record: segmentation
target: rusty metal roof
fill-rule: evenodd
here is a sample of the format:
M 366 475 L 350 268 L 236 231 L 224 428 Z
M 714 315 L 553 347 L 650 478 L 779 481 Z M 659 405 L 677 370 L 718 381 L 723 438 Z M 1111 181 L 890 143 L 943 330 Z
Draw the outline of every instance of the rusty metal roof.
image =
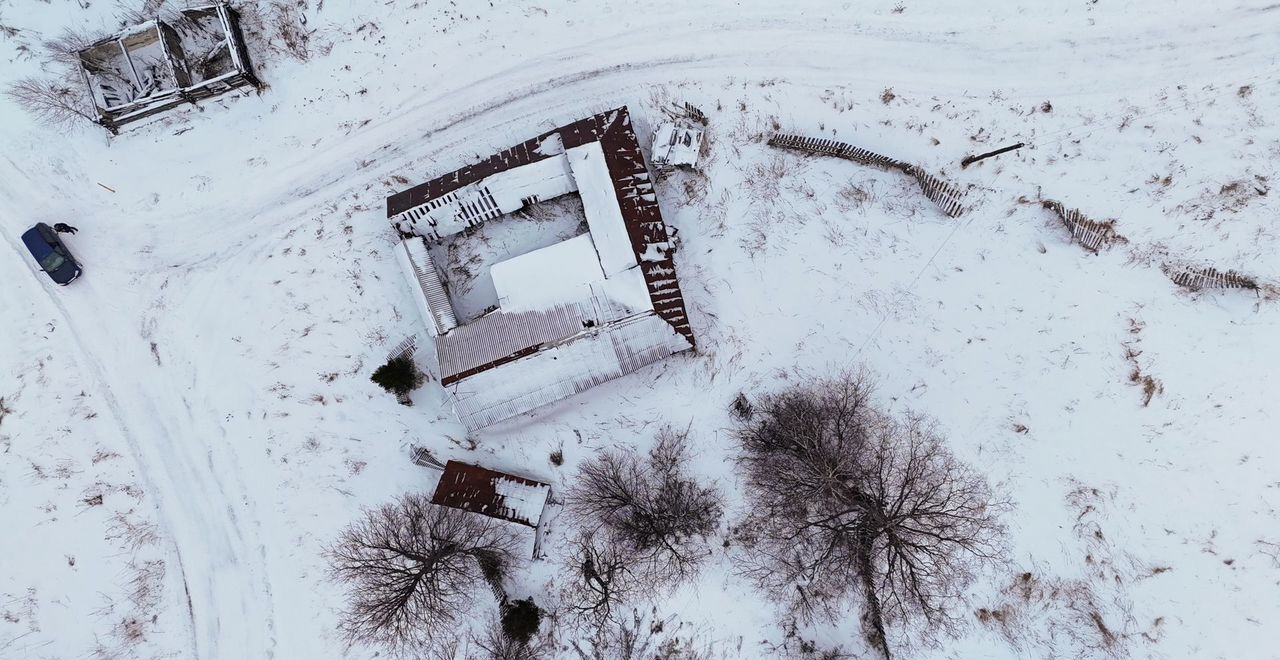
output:
M 550 486 L 541 482 L 492 470 L 478 466 L 450 460 L 446 465 L 431 501 L 435 504 L 446 506 L 526 525 L 536 528 L 550 491 Z

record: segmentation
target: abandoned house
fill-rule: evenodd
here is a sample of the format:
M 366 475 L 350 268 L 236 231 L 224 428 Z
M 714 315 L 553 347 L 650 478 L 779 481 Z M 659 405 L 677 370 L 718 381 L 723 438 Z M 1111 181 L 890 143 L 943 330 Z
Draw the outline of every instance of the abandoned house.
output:
M 398 256 L 411 281 L 421 313 L 434 342 L 434 369 L 465 426 L 474 430 L 573 395 L 695 346 L 673 260 L 673 247 L 626 107 L 622 107 L 565 125 L 473 164 L 387 198 L 387 215 L 402 237 Z M 437 265 L 441 242 L 464 239 L 489 221 L 524 223 L 526 232 L 543 231 L 518 213 L 573 193 L 579 198 L 585 232 L 507 258 L 488 267 L 494 303 L 479 313 L 463 313 L 459 293 Z
M 164 19 L 155 19 L 132 27 L 78 51 L 77 56 L 82 76 L 88 88 L 98 123 L 115 132 L 122 125 L 148 117 L 184 103 L 194 103 L 238 88 L 257 87 L 259 83 L 252 73 L 235 11 L 224 2 L 179 10 Z

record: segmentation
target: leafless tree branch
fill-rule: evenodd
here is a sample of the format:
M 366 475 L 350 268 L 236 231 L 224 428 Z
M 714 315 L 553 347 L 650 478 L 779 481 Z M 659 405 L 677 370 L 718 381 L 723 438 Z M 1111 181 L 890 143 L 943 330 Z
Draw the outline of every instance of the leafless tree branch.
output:
M 470 616 L 477 588 L 485 578 L 483 567 L 500 570 L 515 562 L 515 540 L 505 524 L 494 519 L 432 504 L 421 494 L 407 494 L 397 501 L 366 512 L 365 518 L 346 529 L 327 553 L 331 561 L 331 576 L 348 587 L 349 599 L 339 627 L 350 642 L 382 644 L 396 651 L 425 649 L 449 633 L 461 617 Z
M 82 120 L 94 122 L 95 118 L 88 112 L 85 98 L 87 92 L 74 89 L 69 85 L 56 80 L 40 78 L 24 78 L 13 83 L 5 92 L 9 98 L 39 121 L 52 126 L 66 126 Z
M 743 526 L 749 554 L 741 571 L 772 595 L 788 602 L 801 617 L 835 616 L 845 601 L 858 596 L 862 600 L 864 632 L 869 642 L 888 658 L 887 625 L 919 616 L 934 629 L 953 630 L 959 620 L 954 608 L 978 565 L 999 557 L 1002 530 L 996 516 L 1002 506 L 983 477 L 954 458 L 943 444 L 932 423 L 921 415 L 891 416 L 876 409 L 871 403 L 872 387 L 865 374 L 851 373 L 833 380 L 797 388 L 764 398 L 755 406 L 756 414 L 742 425 L 740 462 L 749 488 L 752 508 Z
M 583 464 L 568 497 L 568 511 L 584 527 L 602 527 L 612 543 L 628 556 L 628 564 L 644 563 L 652 565 L 646 572 L 650 580 L 672 583 L 690 576 L 709 553 L 701 541 L 716 529 L 723 512 L 722 495 L 713 487 L 701 485 L 687 474 L 688 442 L 686 434 L 666 429 L 659 434 L 658 442 L 645 461 L 632 450 L 604 451 Z

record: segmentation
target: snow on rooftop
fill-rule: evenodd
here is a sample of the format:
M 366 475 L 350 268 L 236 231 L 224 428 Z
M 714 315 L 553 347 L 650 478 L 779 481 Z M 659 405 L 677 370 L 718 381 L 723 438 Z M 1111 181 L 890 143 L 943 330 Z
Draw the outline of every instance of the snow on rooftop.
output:
M 471 464 L 451 460 L 446 464 L 431 498 L 433 503 L 536 527 L 540 519 L 550 493 L 550 486 L 544 483 Z
M 577 187 L 566 158 L 562 155 L 544 159 L 497 173 L 448 193 L 404 213 L 401 222 L 406 222 L 419 235 L 439 238 L 461 232 L 471 226 L 519 210 L 528 204 L 553 199 L 576 191 Z
M 644 275 L 640 267 L 634 267 L 603 280 L 593 283 L 591 288 L 602 321 L 614 320 L 653 309 L 653 304 Z
M 592 295 L 592 284 L 604 278 L 591 235 L 584 234 L 559 243 L 523 254 L 493 265 L 491 273 L 501 309 L 506 312 L 513 312 L 546 309 L 562 302 L 584 300 Z
M 540 155 L 557 155 L 564 154 L 565 149 L 562 138 L 559 133 L 554 133 L 544 138 L 533 151 Z
M 491 190 L 495 200 L 504 213 L 518 210 L 531 200 L 535 202 L 553 199 L 562 195 L 575 192 L 578 188 L 565 156 L 559 155 L 497 173 L 485 179 L 484 184 Z M 552 143 L 544 140 L 543 147 Z
M 684 122 L 669 122 L 661 125 L 655 132 L 652 147 L 652 160 L 655 165 L 688 166 L 696 165 L 702 144 L 703 128 Z
M 598 253 L 601 266 L 606 276 L 612 276 L 637 265 L 611 175 L 605 162 L 603 150 L 599 142 L 590 142 L 567 150 L 568 162 L 578 186 L 588 224 Z
M 412 284 L 418 286 L 422 295 L 413 295 L 425 324 L 433 337 L 447 332 L 458 325 L 453 308 L 423 238 L 415 236 L 401 241 L 400 249 L 396 250 L 397 259 Z
M 574 395 L 692 347 L 688 340 L 678 333 L 662 318 L 651 313 L 632 317 L 503 365 L 500 369 L 483 370 L 448 386 L 459 418 L 468 429 L 477 429 Z
M 500 477 L 493 480 L 493 486 L 507 517 L 512 520 L 533 526 L 537 525 L 550 493 L 550 487 L 546 484 L 532 482 L 528 480 Z

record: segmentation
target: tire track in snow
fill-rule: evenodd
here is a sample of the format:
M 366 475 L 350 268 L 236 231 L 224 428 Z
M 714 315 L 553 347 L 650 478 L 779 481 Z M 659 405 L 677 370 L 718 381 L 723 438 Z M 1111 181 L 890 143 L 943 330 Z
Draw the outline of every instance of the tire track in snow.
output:
M 148 348 L 135 339 L 111 335 L 113 329 L 101 320 L 121 317 L 118 308 L 102 314 L 102 301 L 114 299 L 121 292 L 104 290 L 93 280 L 91 265 L 83 278 L 66 289 L 42 282 L 38 283 L 70 335 L 73 355 L 88 377 L 87 389 L 98 393 L 110 411 L 141 472 L 139 477 L 154 499 L 167 537 L 171 542 L 186 596 L 192 658 L 273 657 L 272 610 L 260 606 L 269 600 L 269 587 L 259 588 L 253 558 L 238 549 L 248 538 L 236 517 L 232 503 L 244 497 L 227 492 L 218 481 L 211 450 L 205 451 L 208 469 L 197 459 L 206 434 L 198 433 L 185 404 L 162 375 L 147 379 L 146 372 L 163 371 L 152 362 Z M 0 231 L 14 259 L 28 260 L 26 251 L 5 226 Z M 222 649 L 226 641 L 242 643 L 243 649 L 224 653 Z M 5 191 L 9 199 L 21 199 L 16 190 Z M 94 327 L 83 327 L 85 318 L 96 320 Z M 75 314 L 70 310 L 66 299 L 74 300 Z M 10 217 L 23 217 L 10 208 Z M 100 356 L 110 356 L 110 366 Z
M 988 30 L 964 37 L 955 23 L 928 29 L 906 29 L 884 20 L 878 26 L 846 20 L 744 17 L 734 20 L 678 15 L 658 17 L 653 23 L 539 55 L 487 73 L 428 90 L 352 136 L 299 155 L 302 159 L 277 169 L 284 175 L 263 190 L 296 190 L 303 201 L 322 188 L 351 184 L 351 162 L 371 157 L 381 163 L 407 152 L 415 159 L 463 145 L 480 119 L 515 105 L 528 106 L 528 111 L 503 117 L 503 125 L 526 119 L 541 120 L 552 114 L 606 100 L 615 101 L 664 77 L 705 74 L 707 78 L 785 76 L 788 82 L 822 88 L 835 84 L 893 85 L 898 88 L 959 97 L 985 97 L 988 90 L 973 88 L 974 71 L 981 68 L 994 85 L 1011 90 L 1005 98 L 1042 100 L 1046 93 L 1057 98 L 1135 92 L 1222 75 L 1218 54 L 1224 46 L 1258 39 L 1257 31 L 1247 25 L 1235 30 L 1187 26 L 1195 17 L 1158 21 L 1130 28 L 1144 30 L 1145 39 L 1135 40 L 1127 30 L 1097 28 L 1073 43 L 1078 58 L 1063 60 L 1059 50 L 1044 47 L 1044 39 L 1029 40 L 1012 16 L 1003 33 L 1017 38 L 1006 40 Z M 1176 53 L 1155 45 L 1162 34 L 1186 28 L 1187 45 Z M 277 199 L 246 200 L 248 212 L 232 213 L 227 217 L 245 217 L 279 210 Z M 1106 77 L 1091 74 L 1074 83 L 1061 77 L 1063 67 L 1088 70 L 1105 65 Z M 402 162 L 358 171 L 357 176 L 368 182 L 406 165 Z M 571 90 L 578 91 L 569 99 L 546 103 L 545 98 Z M 305 163 L 342 163 L 341 167 L 320 170 Z M 421 117 L 444 117 L 424 131 Z M 437 142 L 444 135 L 459 135 L 443 145 Z M 1259 48 L 1253 59 L 1271 58 Z M 762 43 L 783 45 L 761 50 Z M 415 140 L 429 149 L 413 148 Z

